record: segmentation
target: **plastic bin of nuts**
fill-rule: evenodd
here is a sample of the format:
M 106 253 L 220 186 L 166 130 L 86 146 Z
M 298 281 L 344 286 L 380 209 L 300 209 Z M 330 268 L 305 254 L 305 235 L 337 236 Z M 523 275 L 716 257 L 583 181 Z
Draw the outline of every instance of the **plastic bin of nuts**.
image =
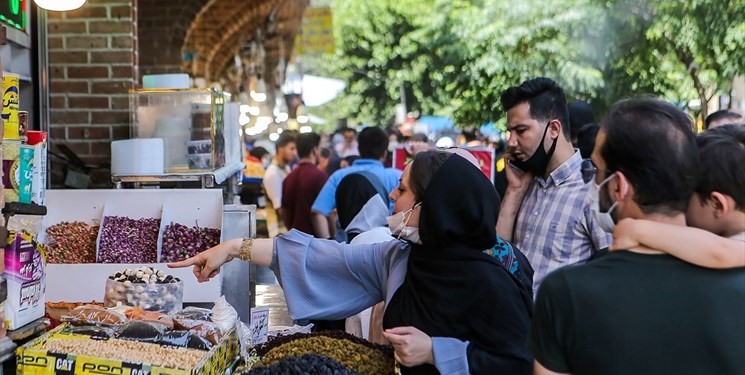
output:
M 40 337 L 25 344 L 16 351 L 17 365 L 17 373 L 21 375 L 32 374 L 56 374 L 69 373 L 89 375 L 114 374 L 144 374 L 195 375 L 222 374 L 233 365 L 238 354 L 238 340 L 235 328 L 230 331 L 209 351 L 170 347 L 127 340 L 114 339 L 100 340 L 78 335 L 62 333 L 66 326 L 62 325 Z
M 106 290 L 104 301 L 104 307 L 114 307 L 119 303 L 126 306 L 139 307 L 145 310 L 166 313 L 173 313 L 182 309 L 184 286 L 181 280 L 170 275 L 166 275 L 163 271 L 144 266 L 136 269 L 127 269 L 110 276 L 106 281 Z

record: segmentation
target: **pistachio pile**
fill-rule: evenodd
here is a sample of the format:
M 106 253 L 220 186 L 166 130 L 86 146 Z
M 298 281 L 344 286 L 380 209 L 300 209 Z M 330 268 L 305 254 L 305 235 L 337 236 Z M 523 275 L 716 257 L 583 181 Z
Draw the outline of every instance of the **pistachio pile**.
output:
M 267 367 L 286 359 L 312 353 L 329 358 L 334 361 L 351 370 L 364 375 L 394 374 L 394 360 L 393 356 L 360 344 L 343 339 L 337 339 L 319 335 L 296 339 L 273 348 L 264 355 L 256 366 Z

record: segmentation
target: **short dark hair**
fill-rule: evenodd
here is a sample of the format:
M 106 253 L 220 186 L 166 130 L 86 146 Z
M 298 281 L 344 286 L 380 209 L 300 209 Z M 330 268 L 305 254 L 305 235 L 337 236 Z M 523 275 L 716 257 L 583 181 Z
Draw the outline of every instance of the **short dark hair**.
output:
M 635 188 L 634 199 L 644 213 L 649 214 L 655 213 L 667 215 L 677 214 L 686 211 L 691 196 L 698 182 L 699 170 L 698 153 L 690 117 L 670 103 L 651 97 L 622 100 L 614 105 L 604 119 L 601 125 L 606 132 L 605 141 L 600 151 L 609 171 L 621 171 Z
M 468 142 L 475 141 L 479 139 L 479 132 L 477 128 L 473 127 L 468 127 L 470 128 L 464 128 L 461 132 L 461 134 L 464 138 L 466 142 Z
M 426 190 L 433 177 L 453 153 L 444 151 L 434 150 L 432 151 L 425 151 L 417 153 L 412 163 L 409 182 L 412 191 L 415 197 L 416 202 L 422 202 Z
M 707 199 L 714 191 L 733 197 L 738 209 L 745 209 L 745 126 L 739 125 L 726 125 L 714 128 L 699 135 L 697 141 L 702 172 L 696 188 L 696 192 L 702 200 Z
M 579 130 L 577 134 L 577 146 L 583 159 L 590 158 L 595 145 L 596 137 L 598 132 L 600 128 L 597 124 L 593 123 L 588 123 L 583 126 Z
M 276 142 L 275 146 L 277 149 L 282 148 L 286 146 L 290 143 L 294 143 L 296 142 L 295 135 L 292 133 L 287 132 L 283 132 L 280 136 L 278 140 Z
M 252 149 L 249 153 L 252 156 L 258 159 L 260 159 L 264 157 L 262 156 L 269 154 L 269 151 L 264 148 L 265 147 L 257 146 Z
M 501 98 L 501 103 L 504 110 L 508 111 L 514 107 L 524 102 L 528 102 L 531 117 L 542 122 L 547 122 L 553 119 L 557 119 L 561 124 L 563 133 L 566 139 L 570 140 L 570 126 L 565 94 L 562 88 L 554 81 L 548 78 L 542 77 L 537 78 L 525 81 L 519 86 L 509 88 L 502 93 Z
M 590 123 L 595 123 L 594 114 L 592 108 L 589 103 L 580 100 L 576 100 L 568 104 L 569 123 L 570 133 L 573 139 L 579 136 L 580 129 L 581 129 L 586 125 Z
M 309 157 L 314 148 L 319 146 L 320 142 L 320 136 L 313 132 L 308 133 L 303 133 L 298 135 L 296 139 L 296 148 L 297 146 L 298 157 L 302 158 Z
M 357 134 L 357 130 L 353 128 L 349 127 L 344 127 L 340 129 L 340 133 L 353 132 L 351 133 Z
M 727 119 L 730 119 L 732 123 L 736 123 L 743 120 L 743 116 L 735 112 L 727 110 L 719 110 L 708 115 L 704 122 L 704 129 L 709 129 L 711 122 L 716 121 Z
M 333 153 L 332 152 L 329 148 L 322 148 L 320 151 L 320 156 L 323 158 L 329 158 L 331 157 Z
M 371 126 L 364 129 L 359 133 L 358 140 L 358 148 L 361 158 L 378 160 L 383 158 L 387 149 L 389 141 L 388 137 L 385 132 L 385 131 L 378 127 Z

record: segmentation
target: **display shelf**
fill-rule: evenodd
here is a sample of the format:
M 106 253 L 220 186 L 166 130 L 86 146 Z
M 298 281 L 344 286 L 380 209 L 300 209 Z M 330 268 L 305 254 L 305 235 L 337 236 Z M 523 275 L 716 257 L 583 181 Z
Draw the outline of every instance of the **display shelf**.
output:
M 243 163 L 233 163 L 233 164 L 220 168 L 214 171 L 206 172 L 184 173 L 171 173 L 159 175 L 115 175 L 111 177 L 116 189 L 123 189 L 123 183 L 134 183 L 136 188 L 141 184 L 161 183 L 166 182 L 201 182 L 202 188 L 211 188 L 216 184 L 220 184 L 226 180 L 231 176 L 241 172 L 245 166 Z

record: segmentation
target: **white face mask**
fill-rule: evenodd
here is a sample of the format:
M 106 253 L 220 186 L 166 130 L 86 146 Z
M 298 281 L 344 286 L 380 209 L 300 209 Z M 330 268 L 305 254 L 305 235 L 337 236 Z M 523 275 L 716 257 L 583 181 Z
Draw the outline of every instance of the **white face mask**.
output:
M 612 179 L 616 176 L 614 174 L 598 184 L 593 181 L 590 188 L 593 192 L 591 195 L 591 211 L 595 221 L 605 232 L 612 233 L 615 227 L 615 222 L 612 216 L 612 212 L 617 206 L 618 202 L 614 202 L 608 210 L 607 212 L 600 212 L 599 199 L 600 189 Z
M 385 217 L 392 235 L 397 237 L 399 239 L 403 239 L 414 243 L 421 244 L 421 242 L 417 227 L 408 227 L 407 225 L 413 210 L 418 207 L 421 203 L 416 203 L 411 209 L 394 214 L 393 215 Z

